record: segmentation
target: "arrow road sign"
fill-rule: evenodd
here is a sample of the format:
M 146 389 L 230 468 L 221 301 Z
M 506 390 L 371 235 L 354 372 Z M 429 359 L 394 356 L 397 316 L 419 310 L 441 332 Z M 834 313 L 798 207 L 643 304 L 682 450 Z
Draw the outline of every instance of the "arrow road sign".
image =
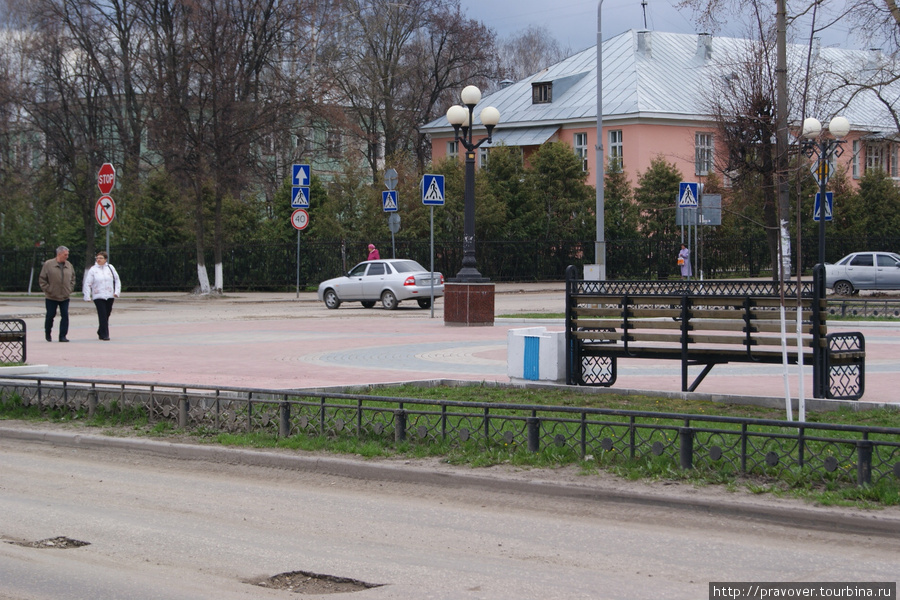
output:
M 685 208 L 685 207 L 696 208 L 699 206 L 698 198 L 699 196 L 699 183 L 681 182 L 679 188 L 678 207 Z
M 293 227 L 299 231 L 304 229 L 308 226 L 309 222 L 309 215 L 307 211 L 303 209 L 297 209 L 292 213 L 291 218 L 291 222 Z
M 383 191 L 382 194 L 383 204 L 383 208 L 384 212 L 394 212 L 398 210 L 398 192 L 395 190 L 391 190 L 387 191 Z
M 115 183 L 115 167 L 110 163 L 104 163 L 98 171 L 98 187 L 102 195 L 108 195 L 112 190 Z
M 424 205 L 435 205 L 440 206 L 444 205 L 445 198 L 444 175 L 435 175 L 425 174 L 422 180 L 422 201 Z
M 291 208 L 309 208 L 309 187 L 295 187 L 292 188 Z
M 112 198 L 106 194 L 100 197 L 95 206 L 95 216 L 99 225 L 104 226 L 108 226 L 113 220 L 115 216 L 115 204 Z
M 307 164 L 292 164 L 292 186 L 310 186 L 310 166 Z
M 833 220 L 833 192 L 826 192 L 825 215 L 825 222 Z M 820 193 L 816 193 L 814 209 L 814 221 L 818 222 L 820 219 Z

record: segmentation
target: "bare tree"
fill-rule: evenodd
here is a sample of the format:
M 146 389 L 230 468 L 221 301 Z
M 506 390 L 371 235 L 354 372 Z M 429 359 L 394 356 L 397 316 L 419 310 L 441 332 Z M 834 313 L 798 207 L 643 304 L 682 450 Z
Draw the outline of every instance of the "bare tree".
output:
M 513 81 L 517 81 L 534 74 L 551 65 L 563 60 L 572 53 L 570 48 L 562 48 L 546 27 L 533 25 L 504 39 L 499 45 L 499 52 L 502 76 Z

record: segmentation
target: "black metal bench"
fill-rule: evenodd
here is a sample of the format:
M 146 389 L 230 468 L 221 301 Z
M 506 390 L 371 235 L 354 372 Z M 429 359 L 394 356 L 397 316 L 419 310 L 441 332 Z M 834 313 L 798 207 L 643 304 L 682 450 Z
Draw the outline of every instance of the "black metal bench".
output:
M 22 363 L 26 362 L 26 325 L 23 319 L 0 319 L 0 363 Z
M 681 361 L 682 391 L 694 391 L 715 365 L 733 362 L 781 364 L 784 360 L 780 320 L 782 303 L 779 285 L 770 281 L 591 281 L 574 279 L 574 266 L 567 269 L 566 303 L 567 383 L 576 385 L 613 386 L 617 380 L 617 358 L 644 358 Z M 796 282 L 786 283 L 784 304 L 788 363 L 796 364 L 798 359 L 796 326 L 797 310 L 801 313 L 802 331 L 800 343 L 804 364 L 813 364 L 813 397 L 859 400 L 864 391 L 865 341 L 861 332 L 828 334 L 824 278 L 817 269 L 813 282 L 803 282 L 799 301 Z M 691 382 L 689 375 L 690 366 L 702 366 L 700 373 Z

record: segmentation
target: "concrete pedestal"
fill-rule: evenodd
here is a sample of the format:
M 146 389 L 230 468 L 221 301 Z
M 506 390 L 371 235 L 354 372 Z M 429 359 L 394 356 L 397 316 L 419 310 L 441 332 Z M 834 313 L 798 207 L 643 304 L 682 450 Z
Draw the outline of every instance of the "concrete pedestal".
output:
M 495 287 L 493 283 L 449 283 L 445 283 L 443 300 L 444 306 L 444 320 L 446 326 L 493 326 L 494 322 L 495 301 Z

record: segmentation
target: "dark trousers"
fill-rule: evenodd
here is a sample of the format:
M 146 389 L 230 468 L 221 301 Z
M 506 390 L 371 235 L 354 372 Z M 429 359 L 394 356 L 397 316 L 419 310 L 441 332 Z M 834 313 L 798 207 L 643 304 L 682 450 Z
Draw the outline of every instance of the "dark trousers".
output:
M 108 329 L 109 317 L 113 309 L 114 298 L 107 299 L 93 299 L 98 314 L 99 326 L 97 331 L 99 339 L 105 339 L 109 338 L 109 327 Z
M 69 299 L 58 301 L 47 298 L 45 300 L 46 311 L 45 324 L 45 331 L 47 336 L 51 335 L 54 320 L 58 309 L 60 314 L 59 338 L 66 338 L 69 326 L 69 316 L 68 312 L 69 306 Z

